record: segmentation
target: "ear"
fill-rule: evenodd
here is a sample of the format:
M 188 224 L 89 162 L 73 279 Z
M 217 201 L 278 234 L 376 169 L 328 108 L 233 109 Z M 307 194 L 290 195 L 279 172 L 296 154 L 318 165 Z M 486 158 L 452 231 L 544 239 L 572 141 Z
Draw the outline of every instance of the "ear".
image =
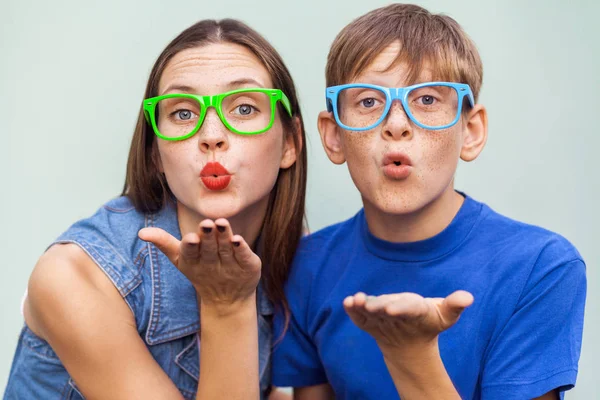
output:
M 337 165 L 342 164 L 346 161 L 341 139 L 341 130 L 339 129 L 332 112 L 323 111 L 318 114 L 318 128 L 320 135 L 322 144 L 330 160 Z
M 282 158 L 280 164 L 280 169 L 286 169 L 290 167 L 295 163 L 297 159 L 297 155 L 301 152 L 303 144 L 302 135 L 302 128 L 299 117 L 294 117 L 292 122 L 293 124 L 293 130 L 294 130 L 292 134 L 285 135 L 283 151 Z M 294 138 L 296 138 L 298 142 L 298 147 L 296 148 L 294 142 Z
M 469 113 L 466 118 L 466 122 L 462 146 L 460 155 L 461 159 L 468 162 L 476 159 L 483 149 L 487 140 L 487 111 L 483 105 L 477 104 Z

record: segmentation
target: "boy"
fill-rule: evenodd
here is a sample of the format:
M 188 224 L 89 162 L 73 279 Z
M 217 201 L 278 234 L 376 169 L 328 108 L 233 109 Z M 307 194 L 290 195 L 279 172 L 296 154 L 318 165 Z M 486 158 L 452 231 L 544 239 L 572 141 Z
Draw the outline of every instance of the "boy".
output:
M 278 386 L 294 386 L 296 399 L 348 399 L 508 399 L 556 399 L 575 384 L 581 343 L 586 286 L 585 265 L 577 250 L 558 234 L 505 218 L 479 202 L 453 189 L 457 160 L 472 161 L 481 153 L 487 139 L 487 113 L 476 101 L 482 83 L 482 65 L 475 46 L 454 19 L 431 13 L 415 5 L 395 4 L 369 12 L 344 28 L 331 46 L 326 69 L 328 110 L 320 113 L 318 124 L 323 145 L 331 161 L 337 164 L 347 162 L 350 174 L 362 197 L 364 209 L 348 221 L 326 228 L 302 240 L 286 289 L 291 315 L 276 314 L 276 337 L 283 335 L 273 353 L 273 383 Z

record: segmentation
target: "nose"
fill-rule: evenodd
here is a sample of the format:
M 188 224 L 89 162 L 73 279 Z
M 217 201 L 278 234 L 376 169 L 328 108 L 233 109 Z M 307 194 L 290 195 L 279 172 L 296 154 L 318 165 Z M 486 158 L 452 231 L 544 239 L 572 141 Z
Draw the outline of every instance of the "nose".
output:
M 205 118 L 200 129 L 198 137 L 200 150 L 205 153 L 213 151 L 224 151 L 228 149 L 229 145 L 229 139 L 228 141 L 229 132 L 223 124 L 214 108 L 208 108 Z
M 413 128 L 409 118 L 404 109 L 400 100 L 394 100 L 386 117 L 383 122 L 382 135 L 386 140 L 392 140 L 411 139 L 413 135 Z

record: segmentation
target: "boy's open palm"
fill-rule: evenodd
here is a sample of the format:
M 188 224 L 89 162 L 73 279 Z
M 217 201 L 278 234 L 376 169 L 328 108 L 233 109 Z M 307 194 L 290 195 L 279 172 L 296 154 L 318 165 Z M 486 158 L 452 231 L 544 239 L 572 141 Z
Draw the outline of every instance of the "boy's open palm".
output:
M 233 235 L 229 222 L 223 218 L 215 221 L 205 220 L 199 224 L 198 231 L 186 234 L 180 241 L 162 229 L 156 228 L 145 228 L 139 231 L 140 239 L 154 243 L 190 281 L 204 304 L 210 304 L 227 306 L 248 299 L 254 294 L 261 275 L 261 260 L 251 249 L 241 236 Z
M 381 348 L 412 348 L 416 346 L 429 344 L 443 331 L 449 328 L 457 322 L 463 310 L 472 304 L 473 296 L 465 291 L 457 291 L 444 298 L 426 298 L 414 293 L 404 293 L 368 296 L 362 292 L 348 297 L 344 301 L 344 308 L 354 323 L 374 337 Z

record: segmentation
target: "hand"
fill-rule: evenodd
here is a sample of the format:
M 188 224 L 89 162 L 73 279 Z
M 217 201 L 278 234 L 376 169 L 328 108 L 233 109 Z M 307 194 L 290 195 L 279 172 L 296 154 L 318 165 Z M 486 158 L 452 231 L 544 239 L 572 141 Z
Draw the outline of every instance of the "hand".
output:
M 363 293 L 358 293 L 345 299 L 343 304 L 346 311 L 356 325 L 373 336 L 382 350 L 391 348 L 398 349 L 413 349 L 422 345 L 428 346 L 433 343 L 437 344 L 437 336 L 457 322 L 463 310 L 472 304 L 473 296 L 465 291 L 457 291 L 444 298 L 426 298 L 414 293 L 408 293 L 390 294 L 378 296 L 368 296 Z
M 250 248 L 241 236 L 233 235 L 228 220 L 220 218 L 215 221 L 205 220 L 199 224 L 198 231 L 186 234 L 180 241 L 165 231 L 159 228 L 142 228 L 138 234 L 141 239 L 152 243 L 164 253 L 170 260 L 190 281 L 194 287 L 203 305 L 227 306 L 248 300 L 254 295 L 261 275 L 261 260 Z

